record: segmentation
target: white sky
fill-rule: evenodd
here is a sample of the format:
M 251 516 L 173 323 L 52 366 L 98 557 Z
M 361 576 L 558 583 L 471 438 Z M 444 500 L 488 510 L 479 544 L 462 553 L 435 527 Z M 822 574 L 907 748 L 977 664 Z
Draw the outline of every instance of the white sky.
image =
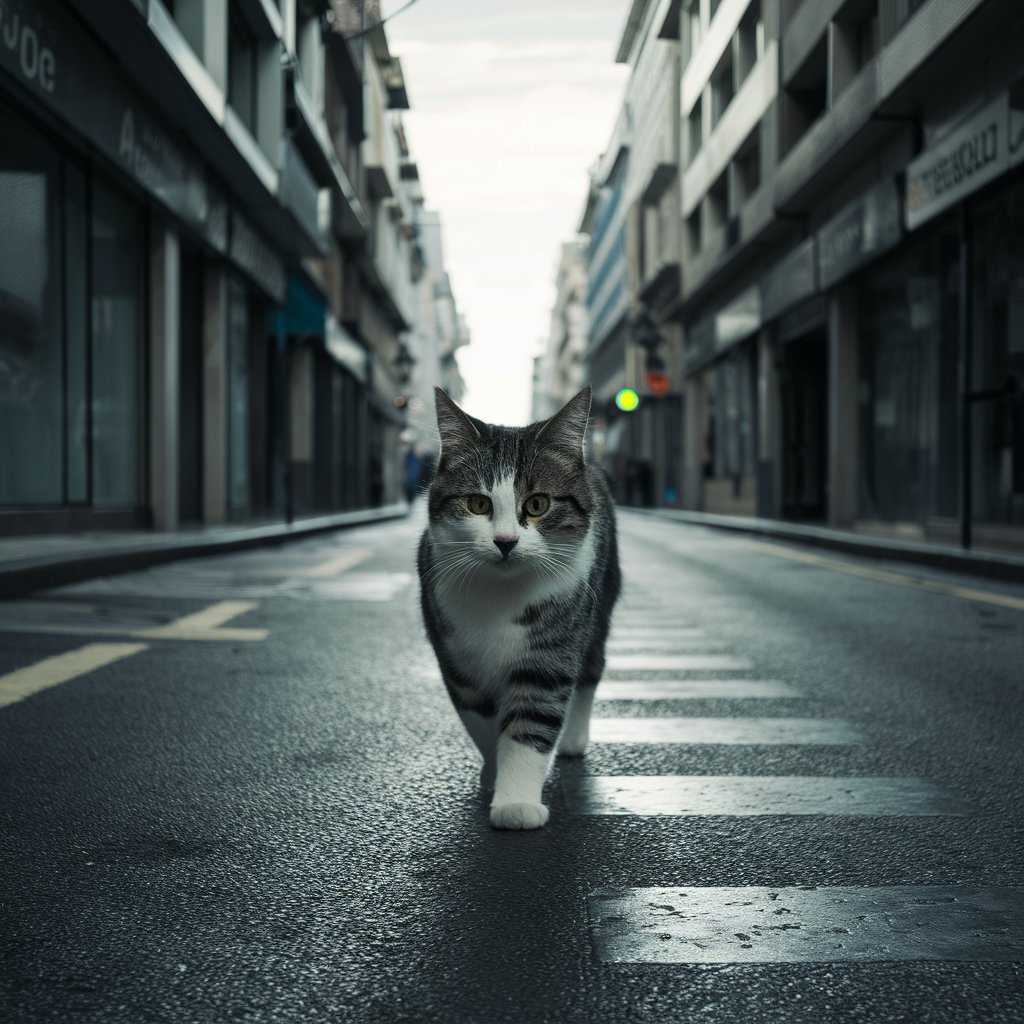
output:
M 386 25 L 391 52 L 401 58 L 411 107 L 404 117 L 413 157 L 418 165 L 427 206 L 441 213 L 446 262 L 458 306 L 468 321 L 473 341 L 457 357 L 467 388 L 464 404 L 468 412 L 491 422 L 522 425 L 529 420 L 532 358 L 548 334 L 560 243 L 574 237 L 587 192 L 587 170 L 608 143 L 624 88 L 628 68 L 613 61 L 629 5 L 628 0 L 420 0 Z M 382 0 L 384 16 L 398 9 L 406 0 Z

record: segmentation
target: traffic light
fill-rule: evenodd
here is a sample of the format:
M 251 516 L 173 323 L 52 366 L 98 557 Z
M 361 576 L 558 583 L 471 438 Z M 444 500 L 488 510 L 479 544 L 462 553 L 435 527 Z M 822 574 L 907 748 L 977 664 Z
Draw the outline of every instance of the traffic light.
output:
M 632 412 L 638 407 L 640 399 L 636 391 L 630 388 L 622 388 L 616 393 L 614 401 L 617 408 L 624 412 Z

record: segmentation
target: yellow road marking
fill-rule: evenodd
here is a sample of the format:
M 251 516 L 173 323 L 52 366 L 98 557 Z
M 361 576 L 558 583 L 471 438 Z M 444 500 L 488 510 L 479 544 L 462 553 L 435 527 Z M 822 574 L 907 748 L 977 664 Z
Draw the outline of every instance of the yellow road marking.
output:
M 152 639 L 243 641 L 260 641 L 266 639 L 268 633 L 267 629 L 245 628 L 218 628 L 224 623 L 257 607 L 256 602 L 236 601 L 222 601 L 163 626 L 151 629 L 132 631 L 129 635 Z
M 0 677 L 0 707 L 6 706 L 45 689 L 70 680 L 147 649 L 148 645 L 139 643 L 104 644 L 94 643 L 41 661 Z
M 968 600 L 976 601 L 1024 611 L 1024 599 L 998 593 L 961 586 L 876 568 L 858 565 L 774 544 L 752 540 L 744 542 L 749 546 L 773 555 L 874 580 Z
M 306 569 L 289 573 L 289 575 L 313 578 L 328 578 L 336 576 L 369 558 L 372 553 L 372 549 L 353 549 L 344 552 L 324 562 Z

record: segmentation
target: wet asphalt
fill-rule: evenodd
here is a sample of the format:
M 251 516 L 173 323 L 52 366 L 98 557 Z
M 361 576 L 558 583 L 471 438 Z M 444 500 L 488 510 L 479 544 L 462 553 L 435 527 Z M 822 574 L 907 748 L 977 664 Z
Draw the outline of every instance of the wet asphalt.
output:
M 703 630 L 723 652 L 750 660 L 753 671 L 721 675 L 785 682 L 801 696 L 757 700 L 757 716 L 841 719 L 865 738 L 860 744 L 599 744 L 580 762 L 558 764 L 547 787 L 551 824 L 529 834 L 492 831 L 476 790 L 478 759 L 445 695 L 420 623 L 413 555 L 421 517 L 410 518 L 271 549 L 187 562 L 72 586 L 0 606 L 0 676 L 94 642 L 117 642 L 228 600 L 252 604 L 225 626 L 267 631 L 265 638 L 145 639 L 146 649 L 0 709 L 0 1022 L 423 1022 L 830 1021 L 1024 1022 L 1024 945 L 1013 962 L 964 962 L 892 958 L 869 962 L 607 963 L 593 940 L 587 897 L 599 890 L 641 887 L 1023 886 L 1024 610 L 1024 588 L 831 555 L 843 568 L 794 558 L 740 537 L 627 513 L 620 514 L 626 592 L 617 621 L 671 620 Z M 918 778 L 943 787 L 973 809 L 965 815 L 590 816 L 570 813 L 559 779 L 580 776 L 873 776 Z M 710 699 L 600 702 L 595 714 L 611 717 L 750 717 L 750 700 Z M 679 672 L 642 670 L 614 678 L 674 679 Z M 949 586 L 977 590 L 997 602 L 946 592 Z M 904 582 L 871 575 L 881 567 Z

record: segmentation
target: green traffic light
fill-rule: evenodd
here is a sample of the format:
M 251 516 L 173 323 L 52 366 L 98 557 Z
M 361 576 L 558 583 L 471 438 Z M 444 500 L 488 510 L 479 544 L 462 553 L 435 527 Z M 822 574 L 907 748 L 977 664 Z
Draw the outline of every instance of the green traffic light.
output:
M 615 403 L 618 408 L 625 412 L 630 412 L 635 410 L 639 404 L 639 396 L 636 391 L 630 388 L 623 388 L 617 392 L 615 399 Z

